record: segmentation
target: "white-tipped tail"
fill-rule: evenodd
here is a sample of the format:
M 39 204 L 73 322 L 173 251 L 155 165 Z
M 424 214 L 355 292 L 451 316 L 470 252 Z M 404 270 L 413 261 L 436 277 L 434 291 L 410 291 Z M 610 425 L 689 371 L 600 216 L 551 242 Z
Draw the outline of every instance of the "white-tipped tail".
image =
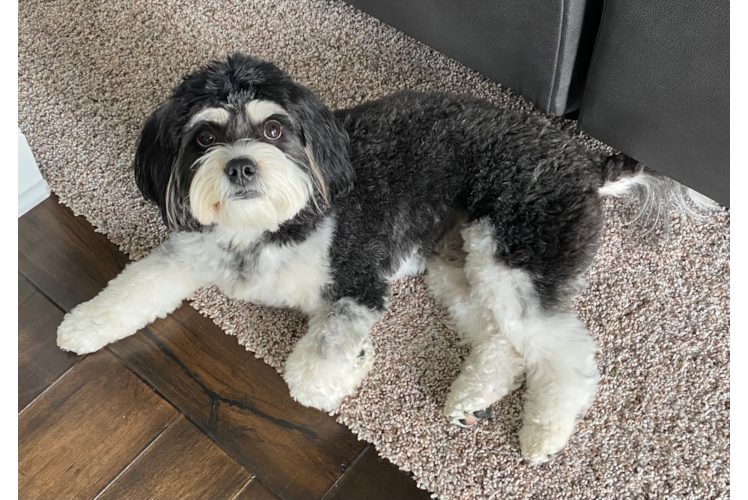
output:
M 612 181 L 607 181 L 600 187 L 599 192 L 600 196 L 623 197 L 630 193 L 635 187 L 639 186 L 645 189 L 650 185 L 649 175 L 643 171 Z
M 604 176 L 612 179 L 605 182 L 599 189 L 600 196 L 607 197 L 623 197 L 636 196 L 639 201 L 639 211 L 632 222 L 639 221 L 649 232 L 661 224 L 668 226 L 668 213 L 673 210 L 691 217 L 698 218 L 706 217 L 711 211 L 721 209 L 720 205 L 706 196 L 683 185 L 676 181 L 651 170 L 622 155 L 618 155 L 610 158 L 605 167 Z

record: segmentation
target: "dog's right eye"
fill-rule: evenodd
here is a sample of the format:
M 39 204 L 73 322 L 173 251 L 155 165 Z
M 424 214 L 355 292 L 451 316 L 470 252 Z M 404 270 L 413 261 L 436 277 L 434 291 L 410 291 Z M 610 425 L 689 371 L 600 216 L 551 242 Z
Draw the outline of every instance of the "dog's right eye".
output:
M 196 141 L 201 147 L 206 148 L 213 144 L 216 140 L 215 136 L 211 130 L 207 128 L 205 128 L 200 131 L 196 137 Z

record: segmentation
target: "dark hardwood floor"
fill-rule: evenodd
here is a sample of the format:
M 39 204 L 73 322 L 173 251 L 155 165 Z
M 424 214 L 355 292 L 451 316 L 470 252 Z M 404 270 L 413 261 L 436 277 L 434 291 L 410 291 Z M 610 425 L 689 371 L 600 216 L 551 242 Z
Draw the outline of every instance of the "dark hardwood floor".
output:
M 78 357 L 56 348 L 56 330 L 66 312 L 94 296 L 128 263 L 128 258 L 81 217 L 76 217 L 52 197 L 19 219 L 18 319 L 19 323 L 19 477 L 19 498 L 141 499 L 148 498 L 180 499 L 217 498 L 236 499 L 427 499 L 430 494 L 416 487 L 414 481 L 325 413 L 300 406 L 291 399 L 282 378 L 186 303 L 170 316 L 94 354 Z

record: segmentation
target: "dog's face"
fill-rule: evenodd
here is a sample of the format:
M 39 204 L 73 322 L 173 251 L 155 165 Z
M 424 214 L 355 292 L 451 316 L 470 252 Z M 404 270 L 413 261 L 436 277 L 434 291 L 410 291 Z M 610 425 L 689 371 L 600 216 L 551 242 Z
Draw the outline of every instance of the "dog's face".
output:
M 306 88 L 293 82 L 288 76 L 273 64 L 237 54 L 222 62 L 215 62 L 186 78 L 174 90 L 170 98 L 149 117 L 141 133 L 134 164 L 137 185 L 145 197 L 158 205 L 166 224 L 174 230 L 196 230 L 203 226 L 216 225 L 272 231 L 307 207 L 322 211 L 333 198 L 348 191 L 352 185 L 354 173 L 348 158 L 348 136 L 329 110 Z

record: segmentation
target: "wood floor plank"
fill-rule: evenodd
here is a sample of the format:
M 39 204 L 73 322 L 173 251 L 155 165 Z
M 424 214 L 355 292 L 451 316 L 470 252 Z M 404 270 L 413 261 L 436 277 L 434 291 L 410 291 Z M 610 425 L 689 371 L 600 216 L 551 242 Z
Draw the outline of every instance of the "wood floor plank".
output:
M 19 306 L 34 294 L 36 290 L 30 282 L 24 277 L 19 273 L 18 284 L 18 302 Z
M 105 500 L 179 499 L 188 498 L 193 500 L 208 499 L 233 498 L 243 490 L 252 477 L 250 473 L 222 450 L 214 442 L 187 419 L 183 416 L 160 436 L 156 442 L 150 447 L 96 499 Z
M 279 500 L 281 499 L 261 483 L 261 481 L 256 478 L 233 500 Z
M 290 398 L 287 386 L 277 372 L 253 356 L 209 320 L 185 305 L 166 318 L 157 321 L 134 336 L 111 345 L 110 349 L 129 367 L 147 381 L 199 425 L 216 441 L 283 498 L 319 498 L 332 486 L 347 467 L 358 456 L 365 446 L 346 428 L 322 412 L 301 406 Z
M 282 498 L 319 498 L 329 490 L 365 447 L 349 430 L 321 412 L 303 407 L 292 401 L 285 384 L 276 372 L 239 346 L 234 337 L 227 336 L 209 320 L 201 316 L 188 306 L 183 306 L 171 316 L 157 322 L 130 338 L 115 344 L 110 348 L 120 359 L 195 423 L 223 449 L 261 479 L 263 483 Z M 88 222 L 52 200 L 44 203 L 19 219 L 19 270 L 65 311 L 96 295 L 126 264 L 127 258 L 101 234 L 95 233 Z
M 36 290 L 26 278 L 19 274 L 18 279 L 19 296 L 18 319 L 18 411 L 20 411 L 78 361 L 78 356 L 61 351 L 56 344 L 56 330 L 63 317 L 63 313 L 43 295 Z
M 430 493 L 417 487 L 410 474 L 400 470 L 388 460 L 379 457 L 374 447 L 370 446 L 361 458 L 327 496 L 324 500 L 425 500 L 430 499 Z
M 18 261 L 19 271 L 63 309 L 69 311 L 78 304 L 92 298 L 102 290 L 105 285 L 121 271 L 128 262 L 128 258 L 102 234 L 95 232 L 90 224 L 82 217 L 75 217 L 70 209 L 59 204 L 54 195 L 18 219 Z
M 178 412 L 119 362 L 108 352 L 104 351 L 88 356 L 19 415 L 18 430 L 18 490 L 20 498 L 92 498 L 108 484 L 154 439 L 178 416 Z

